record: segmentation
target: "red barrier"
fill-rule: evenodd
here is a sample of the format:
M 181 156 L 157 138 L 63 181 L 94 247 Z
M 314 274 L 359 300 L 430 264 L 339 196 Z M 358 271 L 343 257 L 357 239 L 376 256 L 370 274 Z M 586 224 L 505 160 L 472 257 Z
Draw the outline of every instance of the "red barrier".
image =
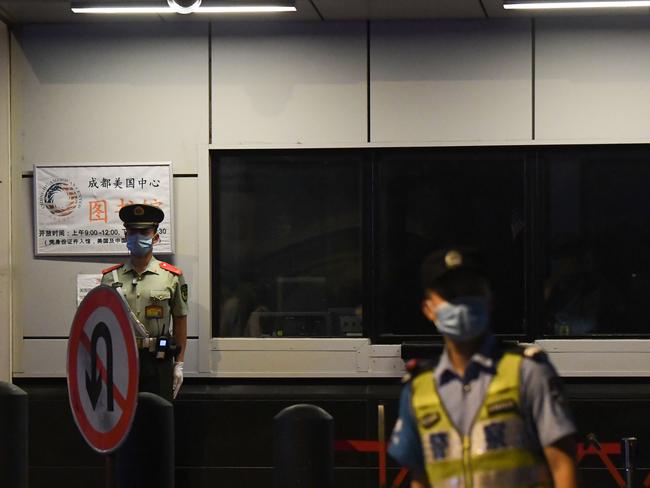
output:
M 346 440 L 342 441 L 335 441 L 335 450 L 342 451 L 373 452 L 379 453 L 379 486 L 382 487 L 386 486 L 387 471 L 386 468 L 386 442 L 359 440 Z
M 592 444 L 586 450 L 583 443 L 578 443 L 577 461 L 578 465 L 587 455 L 595 455 L 599 457 L 620 488 L 625 488 L 625 481 L 609 457 L 609 454 L 620 455 L 621 451 L 620 443 L 601 443 L 601 450 L 597 450 Z
M 592 444 L 587 449 L 583 443 L 578 443 L 577 450 L 577 459 L 578 465 L 586 456 L 597 456 L 602 462 L 616 483 L 619 488 L 625 488 L 625 482 L 609 455 L 621 455 L 621 448 L 620 443 L 611 442 L 613 443 L 601 443 L 601 450 L 597 450 Z M 343 440 L 341 441 L 335 441 L 335 450 L 340 451 L 351 451 L 371 453 L 374 452 L 378 453 L 379 459 L 379 487 L 386 487 L 387 476 L 386 469 L 386 442 L 363 440 Z M 408 473 L 407 468 L 402 468 L 397 475 L 391 484 L 391 488 L 400 488 Z M 650 473 L 643 482 L 643 487 L 650 488 Z

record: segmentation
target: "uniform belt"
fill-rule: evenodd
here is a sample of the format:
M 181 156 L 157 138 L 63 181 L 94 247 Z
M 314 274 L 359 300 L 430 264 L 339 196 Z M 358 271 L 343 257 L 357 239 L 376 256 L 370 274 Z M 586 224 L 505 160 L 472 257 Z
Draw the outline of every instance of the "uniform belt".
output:
M 136 345 L 138 349 L 146 349 L 151 352 L 155 352 L 158 338 L 156 337 L 136 337 Z

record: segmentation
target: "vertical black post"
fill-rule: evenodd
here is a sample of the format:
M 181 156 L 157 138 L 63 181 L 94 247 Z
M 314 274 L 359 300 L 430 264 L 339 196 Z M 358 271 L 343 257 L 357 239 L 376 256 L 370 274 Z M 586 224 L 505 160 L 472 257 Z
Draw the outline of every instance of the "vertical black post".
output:
M 111 453 L 105 456 L 105 488 L 116 488 L 115 465 L 115 455 Z
M 333 488 L 333 441 L 334 425 L 332 417 L 324 410 L 313 405 L 301 404 L 286 408 L 274 417 L 274 488 Z
M 138 404 L 132 428 L 125 442 L 116 452 L 115 458 L 117 482 L 117 488 L 174 488 L 175 463 L 174 448 L 174 424 L 173 407 L 171 403 L 155 394 L 142 392 L 138 394 Z
M 625 462 L 626 482 L 626 488 L 634 488 L 634 477 L 636 469 L 636 457 L 637 439 L 634 437 L 626 437 L 621 440 L 623 454 Z
M 28 394 L 14 385 L 4 382 L 0 382 L 0 487 L 27 488 L 28 472 Z

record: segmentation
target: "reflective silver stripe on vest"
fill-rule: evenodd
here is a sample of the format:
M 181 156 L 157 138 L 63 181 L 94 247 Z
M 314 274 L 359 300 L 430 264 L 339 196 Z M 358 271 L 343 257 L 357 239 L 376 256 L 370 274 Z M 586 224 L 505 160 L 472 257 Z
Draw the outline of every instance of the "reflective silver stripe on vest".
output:
M 508 470 L 479 471 L 473 474 L 473 484 L 474 488 L 502 488 L 506 487 L 529 488 L 533 488 L 547 486 L 552 486 L 548 470 L 544 466 L 520 467 Z
M 465 488 L 464 481 L 462 477 L 453 477 L 447 478 L 442 480 L 436 481 L 433 488 Z M 476 486 L 475 486 L 475 488 L 481 488 Z
M 426 463 L 433 463 L 441 461 L 454 460 L 463 460 L 463 446 L 462 439 L 453 428 L 449 430 L 439 430 L 428 432 L 420 436 L 422 445 L 424 458 Z M 446 446 L 444 450 L 444 457 L 436 457 L 433 446 L 432 437 L 441 434 L 446 435 Z
M 498 421 L 490 420 L 485 420 L 478 422 L 472 427 L 471 436 L 472 455 L 474 456 L 483 454 L 489 452 L 495 452 L 500 450 L 523 449 L 531 450 L 531 447 L 527 441 L 527 437 L 524 424 L 520 417 L 509 417 Z M 491 445 L 485 431 L 487 429 L 498 424 L 502 426 L 503 437 L 499 439 L 499 446 Z

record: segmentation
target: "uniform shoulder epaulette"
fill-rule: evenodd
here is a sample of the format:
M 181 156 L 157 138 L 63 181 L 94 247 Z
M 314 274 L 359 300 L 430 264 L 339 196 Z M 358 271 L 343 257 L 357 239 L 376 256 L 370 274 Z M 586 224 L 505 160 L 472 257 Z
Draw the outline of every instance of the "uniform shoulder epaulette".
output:
M 121 268 L 124 264 L 125 263 L 121 263 L 114 265 L 102 270 L 102 274 L 106 274 L 111 272 L 114 270 Z
M 159 264 L 160 268 L 161 268 L 174 274 L 180 276 L 183 274 L 182 270 L 168 263 L 160 261 Z
M 519 344 L 510 349 L 510 351 L 532 360 L 540 362 L 546 362 L 548 358 L 547 359 L 547 355 L 543 349 L 536 345 L 530 344 Z
M 405 363 L 405 367 L 407 372 L 402 378 L 402 383 L 406 383 L 410 381 L 422 373 L 432 370 L 435 365 L 433 361 L 425 359 L 411 359 Z

